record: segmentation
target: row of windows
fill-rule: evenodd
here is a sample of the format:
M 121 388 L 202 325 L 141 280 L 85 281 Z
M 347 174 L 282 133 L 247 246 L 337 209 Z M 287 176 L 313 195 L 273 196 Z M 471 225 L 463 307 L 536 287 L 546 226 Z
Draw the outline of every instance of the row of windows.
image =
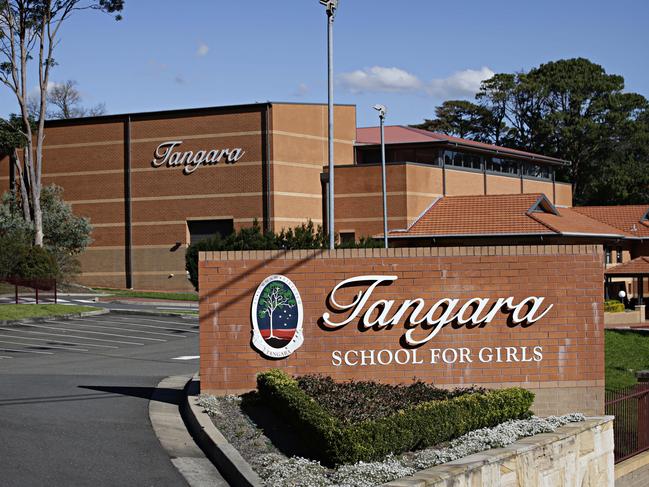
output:
M 473 153 L 449 150 L 440 150 L 428 148 L 398 148 L 386 147 L 386 162 L 414 162 L 439 166 L 444 165 L 449 166 L 512 175 L 522 175 L 528 177 L 548 180 L 552 179 L 552 167 L 514 159 L 487 156 Z M 381 157 L 379 148 L 369 148 L 357 149 L 357 164 L 375 163 L 380 162 Z
M 517 175 L 523 174 L 525 176 L 542 179 L 551 179 L 552 175 L 551 168 L 548 166 L 525 162 L 518 160 L 487 156 L 462 152 L 445 150 L 442 156 L 445 165 L 481 170 L 506 174 Z

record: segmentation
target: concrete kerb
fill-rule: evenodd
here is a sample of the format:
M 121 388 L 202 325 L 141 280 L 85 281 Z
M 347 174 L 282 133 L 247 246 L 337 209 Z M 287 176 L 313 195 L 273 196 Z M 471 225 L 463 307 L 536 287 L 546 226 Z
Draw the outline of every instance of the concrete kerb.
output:
M 264 483 L 238 451 L 228 442 L 201 407 L 196 404 L 199 391 L 199 378 L 196 376 L 188 382 L 185 390 L 186 398 L 182 412 L 186 423 L 194 439 L 231 485 L 237 487 L 263 487 Z
M 109 312 L 116 314 L 130 315 L 151 316 L 163 317 L 186 318 L 195 318 L 199 315 L 195 314 L 187 314 L 168 312 L 149 311 L 141 310 L 119 309 L 110 309 Z
M 103 308 L 102 310 L 90 311 L 89 312 L 73 313 L 59 315 L 36 317 L 30 318 L 26 318 L 15 320 L 4 320 L 0 321 L 0 326 L 4 326 L 23 323 L 35 323 L 44 322 L 48 320 L 55 319 L 67 319 L 83 317 L 88 317 L 102 315 L 107 314 L 111 311 Z
M 210 461 L 196 444 L 189 432 L 183 419 L 180 410 L 185 401 L 185 387 L 191 376 L 171 376 L 160 381 L 153 393 L 149 402 L 149 418 L 154 431 L 160 443 L 170 458 L 171 462 L 184 478 L 190 487 L 225 487 L 229 485 L 218 471 L 214 464 Z
M 182 308 L 193 309 L 198 310 L 199 305 L 198 302 L 189 302 L 167 301 L 149 301 L 121 299 L 114 299 L 116 300 L 102 301 L 104 300 L 98 302 L 110 304 L 133 305 L 165 306 L 178 308 Z

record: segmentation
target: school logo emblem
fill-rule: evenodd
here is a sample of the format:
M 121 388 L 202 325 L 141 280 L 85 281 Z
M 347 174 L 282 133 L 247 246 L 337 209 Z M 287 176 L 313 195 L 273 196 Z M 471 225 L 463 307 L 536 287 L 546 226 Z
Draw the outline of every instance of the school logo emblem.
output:
M 283 358 L 288 356 L 300 347 L 304 340 L 302 329 L 303 309 L 301 297 L 298 290 L 292 281 L 283 275 L 271 275 L 262 281 L 258 287 L 253 299 L 251 312 L 252 324 L 252 346 L 268 358 Z

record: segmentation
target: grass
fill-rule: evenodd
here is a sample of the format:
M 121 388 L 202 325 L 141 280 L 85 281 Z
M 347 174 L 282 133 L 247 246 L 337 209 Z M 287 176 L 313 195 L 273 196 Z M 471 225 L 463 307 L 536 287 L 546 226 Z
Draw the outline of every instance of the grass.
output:
M 96 288 L 94 290 L 117 297 L 131 297 L 136 298 L 159 299 L 165 300 L 188 301 L 198 301 L 198 295 L 194 293 L 165 292 L 147 291 L 136 291 L 119 289 L 103 288 Z
M 75 306 L 48 304 L 39 305 L 33 304 L 7 304 L 5 305 L 0 305 L 0 321 L 5 320 L 16 320 L 35 317 L 40 317 L 55 316 L 99 310 L 101 308 L 82 306 Z
M 612 330 L 605 330 L 605 382 L 607 390 L 616 390 L 636 384 L 635 371 L 649 369 L 649 333 L 640 331 Z

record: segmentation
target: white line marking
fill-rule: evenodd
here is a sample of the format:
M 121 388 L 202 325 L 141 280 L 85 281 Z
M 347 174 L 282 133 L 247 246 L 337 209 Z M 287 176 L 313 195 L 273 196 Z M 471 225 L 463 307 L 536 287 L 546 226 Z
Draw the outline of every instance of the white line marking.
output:
M 179 331 L 185 333 L 198 333 L 197 331 L 193 330 L 180 329 L 176 328 L 161 326 L 141 324 L 129 322 L 116 321 L 110 320 L 97 320 L 93 319 L 91 320 L 81 319 L 70 321 L 82 321 L 87 322 L 87 321 L 99 323 L 111 323 L 123 325 L 145 327 L 147 328 L 162 329 Z M 169 336 L 179 336 L 173 334 L 169 335 L 167 334 L 163 334 Z M 140 332 L 143 333 L 152 333 L 150 332 Z M 132 330 L 135 331 L 140 331 L 138 330 Z M 119 329 L 124 329 L 123 327 Z
M 86 349 L 74 348 L 66 347 L 62 347 L 51 345 L 43 345 L 43 346 L 36 344 L 7 341 L 5 340 L 0 340 L 0 343 L 6 343 L 31 347 L 41 347 L 51 349 L 56 349 L 76 351 L 89 351 Z
M 11 348 L 0 347 L 0 351 L 7 351 L 21 353 L 28 353 L 47 354 L 52 355 L 55 353 L 51 352 L 37 351 L 27 350 L 9 349 Z
M 157 341 L 161 341 L 166 342 L 166 340 L 154 339 L 155 338 L 136 337 L 123 335 L 91 331 L 85 331 L 77 329 L 60 328 L 54 327 L 48 327 L 44 326 L 43 328 L 55 329 L 60 330 L 66 331 L 81 332 L 91 334 L 97 334 L 111 336 L 115 336 L 123 338 L 141 339 L 148 340 Z M 143 345 L 142 343 L 138 345 Z
M 126 318 L 119 316 L 115 316 L 115 318 L 120 319 L 136 319 L 139 321 L 146 321 L 158 323 L 173 324 L 181 325 L 186 326 L 194 326 L 198 325 L 198 321 L 197 320 L 193 322 L 187 322 L 183 323 L 175 321 L 159 320 L 147 318 L 143 318 L 139 316 L 136 317 L 138 318 Z M 137 315 L 132 315 L 135 316 Z
M 199 356 L 182 356 L 173 358 L 171 359 L 175 360 L 191 360 L 198 359 L 201 357 Z
M 68 326 L 74 326 L 95 328 L 104 329 L 112 329 L 132 332 L 139 333 L 159 335 L 162 336 L 177 337 L 177 335 L 157 332 L 145 331 L 135 329 L 98 325 L 84 324 L 88 322 L 84 321 L 82 325 L 80 322 L 84 320 L 71 320 L 64 323 Z M 140 339 L 153 340 L 162 341 L 166 341 L 166 340 L 141 337 L 137 337 Z
M 0 359 L 11 359 L 15 357 L 7 356 L 0 356 Z
M 23 336 L 19 336 L 0 334 L 0 337 L 14 338 L 23 339 L 43 341 L 61 344 L 62 345 L 79 345 L 95 347 L 108 348 L 117 348 L 119 347 L 102 345 L 92 344 L 76 343 L 64 340 L 56 339 L 48 339 L 27 337 Z M 60 335 L 54 335 L 57 336 L 62 336 Z
M 51 335 L 58 336 L 65 336 L 79 339 L 100 341 L 112 343 L 128 344 L 133 345 L 144 345 L 143 343 L 122 341 L 116 340 L 111 340 L 89 337 L 84 337 L 76 335 L 69 335 L 65 334 L 63 335 L 55 334 Z M 21 323 L 22 326 L 41 328 L 50 330 L 67 330 L 63 329 L 59 328 L 40 325 L 30 324 Z M 94 333 L 81 330 L 68 330 L 66 331 L 78 331 L 84 333 Z M 35 333 L 43 333 L 41 332 L 32 332 Z
M 85 300 L 77 299 L 79 300 L 74 300 L 81 303 L 96 303 L 96 301 L 90 300 Z

